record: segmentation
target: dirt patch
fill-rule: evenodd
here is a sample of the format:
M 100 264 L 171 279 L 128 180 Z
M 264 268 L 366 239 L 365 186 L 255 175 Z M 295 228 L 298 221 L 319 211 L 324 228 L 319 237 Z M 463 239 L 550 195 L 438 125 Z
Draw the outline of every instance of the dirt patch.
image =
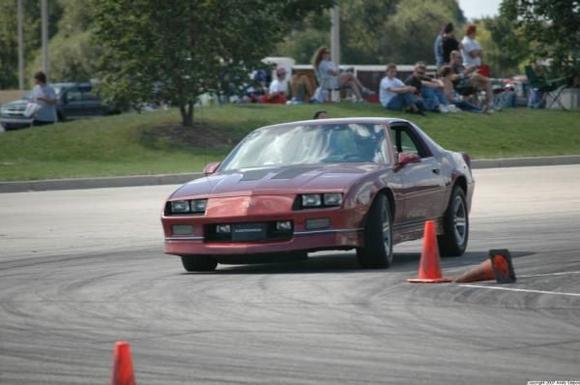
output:
M 183 148 L 199 148 L 228 149 L 232 148 L 240 139 L 231 137 L 231 134 L 224 130 L 213 128 L 202 122 L 196 122 L 193 127 L 184 127 L 178 124 L 173 124 L 154 127 L 143 131 L 141 138 L 145 145 L 156 148 L 170 148 L 174 147 Z
M 0 105 L 16 100 L 21 99 L 23 95 L 24 95 L 26 91 L 16 90 L 0 90 Z

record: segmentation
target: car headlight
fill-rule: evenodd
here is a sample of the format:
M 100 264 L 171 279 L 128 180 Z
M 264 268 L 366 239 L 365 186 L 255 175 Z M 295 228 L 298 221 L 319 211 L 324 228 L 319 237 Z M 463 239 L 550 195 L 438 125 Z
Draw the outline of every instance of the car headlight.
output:
M 205 213 L 206 208 L 207 204 L 207 199 L 197 199 L 193 200 L 178 200 L 170 202 L 170 214 L 191 214 L 189 213 L 197 214 L 201 214 Z
M 305 194 L 301 196 L 302 200 L 302 206 L 305 207 L 320 207 L 322 204 L 321 194 Z
M 191 203 L 191 211 L 194 213 L 205 213 L 206 208 L 207 204 L 207 199 L 198 199 L 196 200 L 192 200 Z
M 340 193 L 327 193 L 323 194 L 323 200 L 324 206 L 340 206 L 342 203 L 342 194 Z
M 184 200 L 181 200 L 177 201 L 172 201 L 171 204 L 171 213 L 179 214 L 183 214 L 191 212 L 191 210 L 190 201 Z
M 331 207 L 341 206 L 343 201 L 343 193 L 323 193 L 321 194 L 305 194 L 299 195 L 299 204 L 295 207 L 296 209 L 303 208 Z

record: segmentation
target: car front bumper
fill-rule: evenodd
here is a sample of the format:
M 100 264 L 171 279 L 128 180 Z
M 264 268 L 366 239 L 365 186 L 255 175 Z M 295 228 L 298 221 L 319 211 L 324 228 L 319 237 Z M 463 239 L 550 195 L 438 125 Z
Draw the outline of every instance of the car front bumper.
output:
M 16 117 L 7 117 L 3 116 L 1 117 L 0 118 L 0 124 L 6 128 L 18 128 L 31 127 L 33 123 L 33 119 L 20 118 Z
M 333 229 L 295 232 L 291 239 L 282 241 L 229 242 L 206 242 L 203 237 L 174 236 L 165 238 L 165 250 L 166 254 L 183 255 L 237 255 L 293 252 L 300 251 L 313 251 L 335 249 L 345 249 L 362 246 L 363 242 L 363 228 L 351 228 L 349 229 Z
M 162 215 L 162 222 L 165 238 L 165 252 L 169 254 L 182 255 L 241 255 L 339 249 L 347 249 L 363 246 L 364 219 L 367 209 L 364 205 L 352 205 L 347 208 L 342 207 L 317 209 L 292 210 L 291 205 L 294 197 L 269 197 L 265 199 L 256 198 L 260 203 L 248 208 L 240 207 L 241 198 L 235 198 L 235 205 L 227 207 L 225 201 L 211 203 L 220 210 L 213 210 L 209 206 L 207 215 Z M 233 235 L 219 240 L 214 230 L 218 225 L 230 225 L 233 233 L 234 226 L 244 224 L 259 224 L 271 229 L 273 224 L 282 221 L 292 221 L 292 230 L 281 237 L 264 232 L 264 236 L 258 239 L 244 240 L 234 239 Z M 176 227 L 191 227 L 190 234 L 176 233 Z M 314 227 L 313 223 L 322 223 L 324 226 Z

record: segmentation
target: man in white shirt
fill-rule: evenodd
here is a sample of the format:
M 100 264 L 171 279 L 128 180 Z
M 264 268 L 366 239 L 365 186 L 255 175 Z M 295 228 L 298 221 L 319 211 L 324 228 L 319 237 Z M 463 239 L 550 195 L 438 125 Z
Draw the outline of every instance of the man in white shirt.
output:
M 461 51 L 463 60 L 463 64 L 466 68 L 473 67 L 477 67 L 481 66 L 482 62 L 482 49 L 478 42 L 475 40 L 476 32 L 476 25 L 470 23 L 466 28 L 466 34 L 463 39 L 461 43 L 462 47 Z
M 35 85 L 33 88 L 31 96 L 31 102 L 39 104 L 41 106 L 34 115 L 33 125 L 36 126 L 50 124 L 57 122 L 57 112 L 56 107 L 57 101 L 57 97 L 54 89 L 47 84 L 46 75 L 42 72 L 37 72 L 34 76 Z
M 421 101 L 414 95 L 418 90 L 412 86 L 406 86 L 400 79 L 396 78 L 397 70 L 396 65 L 392 63 L 387 65 L 386 72 L 386 76 L 380 81 L 379 97 L 381 105 L 387 109 L 398 111 L 404 110 L 408 112 L 423 114 L 423 106 Z

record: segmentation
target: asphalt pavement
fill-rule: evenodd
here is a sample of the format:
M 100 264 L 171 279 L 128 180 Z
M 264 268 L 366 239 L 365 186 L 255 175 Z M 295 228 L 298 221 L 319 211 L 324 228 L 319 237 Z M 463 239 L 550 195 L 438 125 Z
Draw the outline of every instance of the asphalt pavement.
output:
M 192 172 L 192 173 L 149 175 L 110 177 L 76 178 L 66 179 L 43 180 L 27 181 L 0 181 L 0 193 L 13 192 L 36 191 L 81 189 L 157 185 L 181 184 L 203 175 L 199 172 Z M 580 155 L 569 155 L 567 156 L 535 157 L 495 159 L 477 159 L 472 161 L 472 167 L 475 169 L 542 166 L 567 165 L 572 164 L 580 164 Z
M 406 283 L 406 278 L 416 276 L 420 246 L 418 241 L 397 246 L 394 266 L 388 270 L 360 270 L 351 252 L 316 253 L 309 260 L 267 265 L 220 265 L 215 273 L 185 274 L 177 257 L 163 255 L 159 216 L 163 202 L 176 185 L 0 194 L 0 384 L 102 384 L 110 381 L 113 345 L 120 339 L 131 343 L 137 384 L 524 384 L 531 380 L 580 380 L 580 180 L 580 165 L 565 166 L 482 169 L 475 171 L 477 183 L 471 217 L 471 239 L 466 256 L 442 259 L 443 274 L 454 277 L 483 261 L 491 248 L 508 248 L 512 254 L 518 282 L 503 286 L 491 282 L 427 285 Z

